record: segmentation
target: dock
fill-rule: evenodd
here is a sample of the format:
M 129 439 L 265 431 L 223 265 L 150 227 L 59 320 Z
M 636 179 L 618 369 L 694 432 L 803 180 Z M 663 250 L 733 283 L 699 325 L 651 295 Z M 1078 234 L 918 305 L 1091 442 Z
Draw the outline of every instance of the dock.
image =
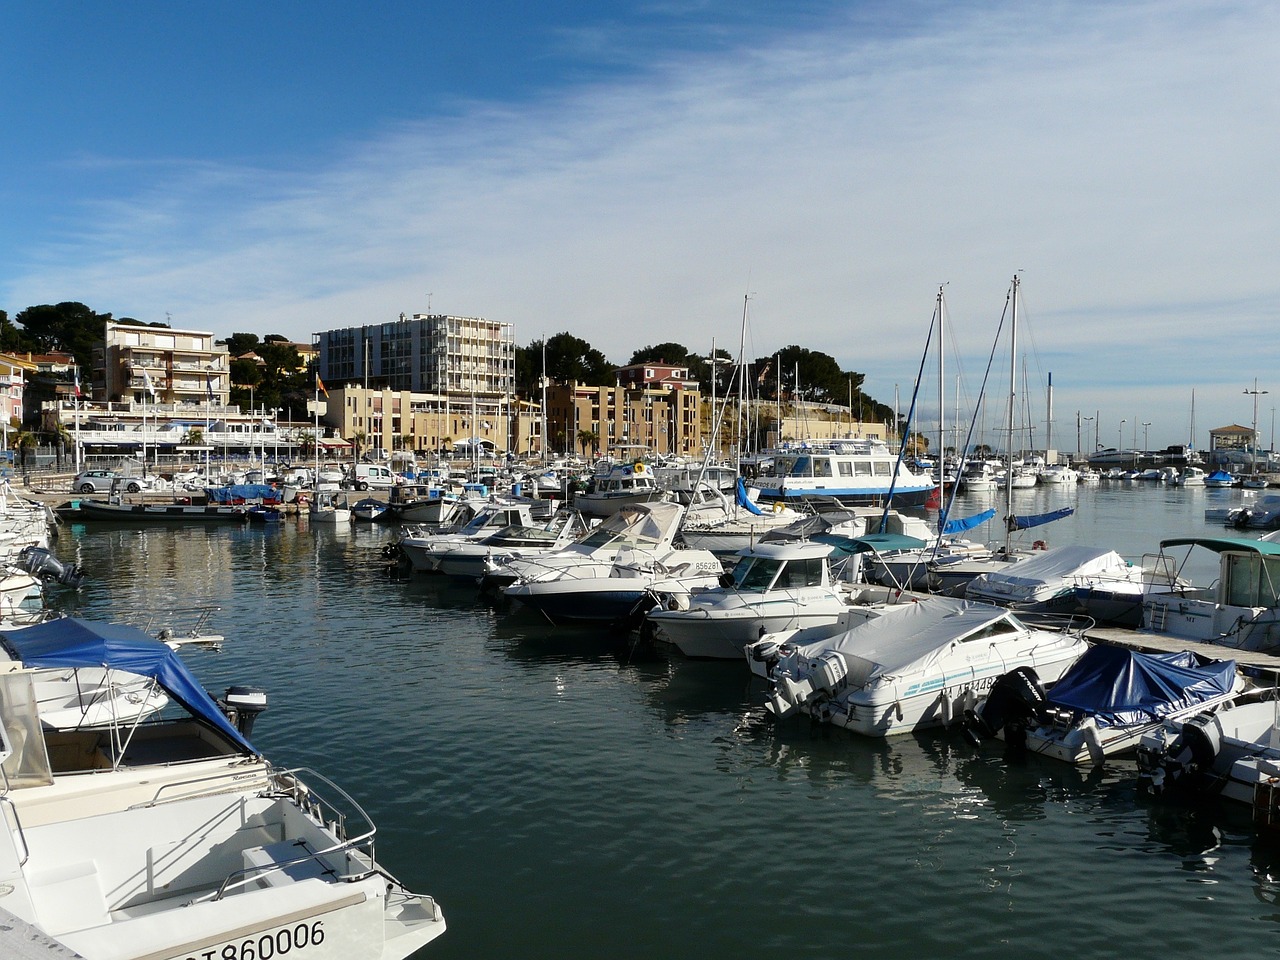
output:
M 1115 645 L 1142 652 L 1171 653 L 1190 651 L 1209 659 L 1234 659 L 1239 667 L 1274 673 L 1280 680 L 1280 656 L 1251 650 L 1244 650 L 1224 645 L 1183 639 L 1178 637 L 1149 631 L 1112 627 L 1093 627 L 1083 634 L 1088 641 Z

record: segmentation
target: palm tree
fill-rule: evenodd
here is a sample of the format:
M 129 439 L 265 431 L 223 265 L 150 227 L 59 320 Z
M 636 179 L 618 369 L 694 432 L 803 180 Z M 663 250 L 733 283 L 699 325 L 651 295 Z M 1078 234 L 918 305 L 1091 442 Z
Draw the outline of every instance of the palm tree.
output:
M 354 459 L 358 461 L 361 457 L 363 446 L 365 442 L 368 438 L 368 434 L 364 431 L 358 431 L 353 434 L 352 440 L 354 445 Z
M 20 428 L 13 434 L 11 441 L 12 448 L 18 452 L 21 469 L 23 474 L 24 482 L 29 480 L 27 469 L 27 462 L 29 454 L 38 447 L 38 436 L 33 432 Z
M 582 449 L 584 457 L 589 447 L 597 450 L 600 438 L 598 432 L 587 429 L 580 429 L 577 434 L 577 440 Z

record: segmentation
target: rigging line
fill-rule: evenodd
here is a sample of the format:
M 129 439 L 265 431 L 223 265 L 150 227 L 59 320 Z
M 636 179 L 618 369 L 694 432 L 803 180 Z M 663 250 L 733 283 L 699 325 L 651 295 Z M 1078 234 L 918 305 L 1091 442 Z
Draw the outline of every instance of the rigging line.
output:
M 950 515 L 959 487 L 959 479 L 963 474 L 968 458 L 967 452 L 970 448 L 977 420 L 977 409 L 971 417 L 964 444 L 959 452 L 959 471 L 951 495 L 946 502 L 945 509 L 941 512 L 938 524 L 939 540 L 935 543 L 934 559 L 940 547 L 941 533 L 946 520 Z M 991 348 L 978 396 L 978 407 L 980 408 L 992 370 L 994 366 L 1001 334 L 1009 314 L 1010 301 L 1007 297 Z
M 889 489 L 881 516 L 878 533 L 887 533 L 888 517 L 899 473 L 905 458 L 905 452 L 911 436 L 911 429 L 926 364 L 935 329 L 940 323 L 939 309 L 935 306 L 915 382 L 905 424 L 900 441 L 900 447 Z

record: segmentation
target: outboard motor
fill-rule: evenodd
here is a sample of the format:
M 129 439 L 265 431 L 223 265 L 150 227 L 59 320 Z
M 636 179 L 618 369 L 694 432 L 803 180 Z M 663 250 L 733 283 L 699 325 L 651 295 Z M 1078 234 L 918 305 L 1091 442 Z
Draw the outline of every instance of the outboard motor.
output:
M 28 546 L 23 548 L 18 557 L 19 566 L 31 575 L 46 581 L 56 582 L 77 588 L 83 580 L 83 573 L 75 563 L 64 564 L 50 551 L 44 548 L 33 546 Z
M 1137 749 L 1137 764 L 1141 780 L 1153 795 L 1159 795 L 1178 786 L 1189 787 L 1211 772 L 1221 746 L 1221 730 L 1217 718 L 1210 712 L 1195 715 L 1184 722 L 1177 736 L 1165 745 L 1162 731 L 1144 736 Z
M 239 685 L 228 687 L 221 703 L 228 718 L 245 738 L 249 739 L 256 717 L 267 710 L 267 697 L 265 691 L 255 687 Z
M 984 702 L 974 710 L 968 712 L 968 731 L 979 738 L 993 738 L 1004 730 L 1008 739 L 1010 733 L 1025 732 L 1026 726 L 1042 718 L 1047 700 L 1044 688 L 1035 670 L 1028 666 L 1022 666 L 997 678 Z

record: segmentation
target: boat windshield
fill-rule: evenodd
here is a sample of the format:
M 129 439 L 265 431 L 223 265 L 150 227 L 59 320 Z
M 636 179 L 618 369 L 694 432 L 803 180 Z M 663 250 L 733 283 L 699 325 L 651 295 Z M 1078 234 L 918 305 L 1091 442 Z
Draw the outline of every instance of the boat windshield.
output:
M 1223 597 L 1227 605 L 1244 607 L 1272 607 L 1280 603 L 1280 557 L 1263 556 L 1256 554 L 1224 554 L 1222 567 L 1223 577 Z

